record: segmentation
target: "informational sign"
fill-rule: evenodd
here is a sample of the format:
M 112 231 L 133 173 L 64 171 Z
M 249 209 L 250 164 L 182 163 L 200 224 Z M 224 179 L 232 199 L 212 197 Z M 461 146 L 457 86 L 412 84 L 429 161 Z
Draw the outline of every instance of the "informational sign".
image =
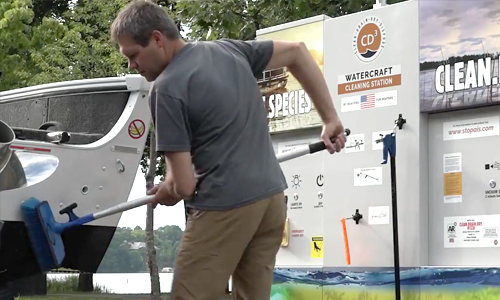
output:
M 397 90 L 392 90 L 394 91 L 389 91 L 373 93 L 361 94 L 354 96 L 346 97 L 341 99 L 341 112 L 349 112 L 367 109 L 371 109 L 384 107 L 393 106 L 397 105 Z
M 371 69 L 340 75 L 338 77 L 338 95 L 372 90 L 401 85 L 401 65 L 394 66 L 390 66 L 379 68 Z
M 354 134 L 349 136 L 345 144 L 345 153 L 361 152 L 365 150 L 365 135 L 362 133 L 358 134 Z
M 263 97 L 264 104 L 268 110 L 269 132 L 276 132 L 285 131 L 302 128 L 321 126 L 321 119 L 316 110 L 310 98 L 296 78 L 290 72 L 286 67 L 270 70 L 265 70 L 261 76 L 257 78 Z M 297 41 L 304 42 L 308 49 L 310 54 L 321 71 L 323 70 L 323 20 L 321 19 L 304 24 L 273 31 L 271 32 L 258 33 L 256 39 L 259 40 L 276 40 Z
M 293 197 L 292 198 L 290 202 L 289 200 L 289 206 L 291 210 L 302 210 L 303 208 L 303 203 L 298 193 L 294 193 Z
M 500 51 L 498 18 L 496 14 L 487 12 L 496 12 L 500 10 L 500 1 L 419 1 L 420 29 L 420 106 L 421 112 L 434 112 L 476 107 L 495 104 L 499 104 L 500 98 L 499 87 L 498 55 Z M 467 30 L 459 30 L 461 34 L 452 34 L 458 27 Z M 472 18 L 471 12 L 477 12 Z
M 458 216 L 446 217 L 444 219 L 444 248 L 472 248 L 495 247 L 499 247 L 500 215 L 495 215 Z
M 382 167 L 375 167 L 371 168 L 360 168 L 354 169 L 354 186 L 364 186 L 381 185 L 382 183 L 383 176 L 382 175 Z
M 495 136 L 500 134 L 499 125 L 500 127 L 500 116 L 494 116 L 490 117 L 487 117 L 463 120 L 448 122 L 443 123 L 443 141 L 456 140 L 466 139 L 473 138 L 477 138 L 491 136 Z
M 383 139 L 387 134 L 391 134 L 392 132 L 392 130 L 384 130 L 386 131 L 382 131 L 374 132 L 372 134 L 372 150 L 383 150 Z
M 317 139 L 308 138 L 310 139 L 295 140 L 284 142 L 278 143 L 278 149 L 277 154 L 282 154 L 295 149 L 306 146 L 311 143 L 316 142 L 320 140 L 319 134 Z
M 311 237 L 311 258 L 322 258 L 323 256 L 323 237 L 322 237 L 315 236 Z
M 488 189 L 486 190 L 485 191 L 485 199 L 489 199 L 500 198 L 500 190 L 498 189 Z
M 489 189 L 486 189 L 485 192 L 485 199 L 489 199 L 500 198 L 500 191 L 497 186 L 497 183 L 495 179 L 491 179 L 488 183 Z
M 375 207 L 369 207 L 369 224 L 374 225 L 376 225 L 389 224 L 390 218 L 389 212 L 391 207 L 387 206 L 377 206 Z
M 294 229 L 293 231 L 292 229 L 291 237 L 294 238 L 303 238 L 304 236 L 304 230 L 302 229 Z
M 455 203 L 462 202 L 462 153 L 452 153 L 450 154 L 443 154 L 443 185 L 444 203 Z
M 492 163 L 485 164 L 485 170 L 494 170 L 499 171 L 500 169 L 500 162 L 496 161 Z

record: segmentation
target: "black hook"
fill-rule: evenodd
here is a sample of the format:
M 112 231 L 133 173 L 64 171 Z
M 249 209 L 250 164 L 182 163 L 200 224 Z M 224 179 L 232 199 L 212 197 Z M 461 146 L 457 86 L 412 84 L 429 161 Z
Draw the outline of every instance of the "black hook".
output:
M 406 123 L 406 119 L 403 118 L 401 113 L 400 115 L 399 113 L 399 116 L 397 120 L 395 120 L 395 123 L 401 131 L 402 128 L 404 123 L 405 124 Z
M 355 224 L 359 224 L 360 219 L 362 219 L 363 215 L 359 213 L 359 209 L 356 209 L 356 211 L 354 215 L 352 215 L 352 217 L 346 219 L 352 219 L 357 223 Z

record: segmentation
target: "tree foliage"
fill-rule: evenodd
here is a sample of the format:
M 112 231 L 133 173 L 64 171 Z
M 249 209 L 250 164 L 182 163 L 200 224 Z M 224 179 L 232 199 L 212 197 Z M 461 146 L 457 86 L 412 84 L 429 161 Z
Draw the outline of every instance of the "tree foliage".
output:
M 138 226 L 133 228 L 118 227 L 108 249 L 98 270 L 99 273 L 124 273 L 149 272 L 148 268 L 145 248 L 146 234 L 145 230 Z M 154 230 L 155 238 L 156 258 L 159 270 L 166 267 L 173 267 L 179 244 L 183 231 L 177 226 L 165 226 Z

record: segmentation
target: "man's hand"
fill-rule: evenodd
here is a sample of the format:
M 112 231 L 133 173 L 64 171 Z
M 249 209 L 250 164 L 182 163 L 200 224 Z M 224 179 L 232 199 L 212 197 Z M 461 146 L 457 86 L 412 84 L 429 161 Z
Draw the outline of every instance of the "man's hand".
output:
M 346 139 L 344 131 L 344 127 L 339 119 L 335 119 L 335 120 L 324 124 L 321 136 L 322 141 L 324 142 L 327 149 L 330 154 L 334 154 L 336 152 L 340 152 L 345 146 L 345 141 Z M 334 137 L 336 138 L 335 143 L 332 143 L 331 139 Z
M 183 199 L 176 194 L 172 187 L 168 187 L 169 183 L 170 182 L 166 181 L 155 186 L 147 192 L 147 195 L 155 195 L 153 202 L 153 208 L 158 204 L 169 206 L 173 206 Z

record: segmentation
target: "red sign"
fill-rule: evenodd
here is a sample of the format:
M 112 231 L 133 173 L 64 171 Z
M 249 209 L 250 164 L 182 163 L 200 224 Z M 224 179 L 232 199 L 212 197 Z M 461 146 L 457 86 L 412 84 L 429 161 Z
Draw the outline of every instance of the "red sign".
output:
M 129 130 L 129 136 L 134 139 L 138 139 L 142 137 L 144 135 L 145 131 L 145 125 L 143 121 L 139 119 L 134 119 L 129 125 L 128 132 Z
M 11 149 L 24 150 L 28 151 L 45 152 L 51 152 L 51 149 L 43 148 L 29 147 L 19 146 L 11 145 L 10 147 Z

